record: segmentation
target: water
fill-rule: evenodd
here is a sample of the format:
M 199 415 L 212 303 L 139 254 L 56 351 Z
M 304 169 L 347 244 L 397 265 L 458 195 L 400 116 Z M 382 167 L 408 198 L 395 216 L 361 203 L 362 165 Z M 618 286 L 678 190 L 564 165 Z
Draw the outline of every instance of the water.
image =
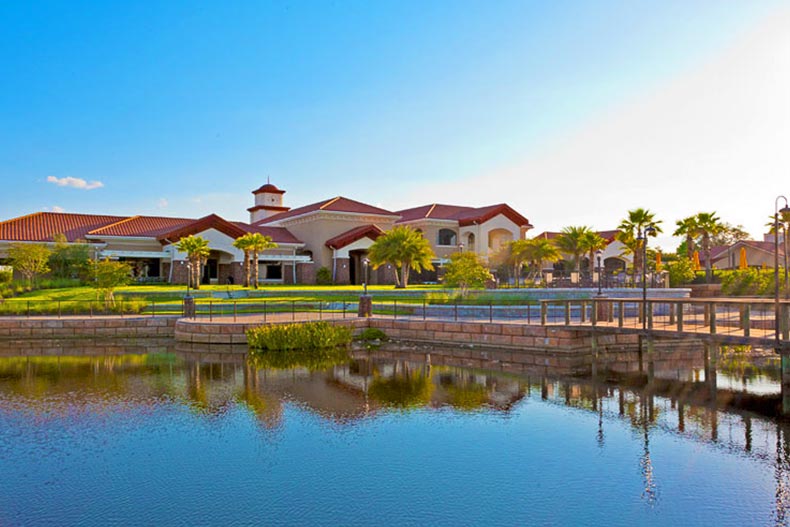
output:
M 745 367 L 740 361 L 725 362 L 716 377 L 688 364 L 664 371 L 664 378 L 648 386 L 551 377 L 551 372 L 499 373 L 456 366 L 450 353 L 431 353 L 430 364 L 422 352 L 362 354 L 315 372 L 303 368 L 257 369 L 235 356 L 211 364 L 195 355 L 156 353 L 89 357 L 0 357 L 0 525 L 766 525 L 785 524 L 790 495 L 790 434 L 787 425 L 771 416 L 779 401 L 776 369 Z

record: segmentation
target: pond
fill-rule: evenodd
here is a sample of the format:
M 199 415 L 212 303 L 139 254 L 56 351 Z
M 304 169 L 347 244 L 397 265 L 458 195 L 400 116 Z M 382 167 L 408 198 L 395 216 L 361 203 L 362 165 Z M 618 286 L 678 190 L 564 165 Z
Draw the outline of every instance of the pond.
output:
M 215 361 L 158 347 L 154 352 L 91 356 L 0 357 L 0 525 L 679 525 L 785 525 L 790 496 L 790 428 L 772 415 L 780 401 L 776 367 L 723 360 L 717 376 L 692 363 L 667 367 L 653 383 L 565 378 L 546 371 L 513 373 L 485 371 L 454 363 L 452 350 L 373 351 L 306 367 L 251 364 L 234 354 Z

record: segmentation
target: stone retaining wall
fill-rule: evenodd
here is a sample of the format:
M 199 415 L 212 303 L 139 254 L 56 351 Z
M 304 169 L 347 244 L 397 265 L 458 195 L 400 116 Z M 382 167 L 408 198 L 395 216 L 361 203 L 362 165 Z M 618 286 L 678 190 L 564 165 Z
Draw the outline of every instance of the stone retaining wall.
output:
M 152 316 L 108 317 L 84 318 L 75 317 L 63 318 L 0 318 L 0 341 L 18 341 L 36 339 L 60 340 L 67 339 L 100 338 L 128 338 L 132 339 L 156 337 L 172 337 L 176 323 L 178 317 Z
M 250 323 L 228 322 L 203 322 L 199 320 L 181 319 L 175 325 L 175 337 L 177 342 L 205 344 L 247 344 L 246 331 L 252 328 L 262 326 L 261 322 Z M 336 325 L 343 325 L 361 329 L 369 327 L 368 319 L 347 318 L 349 319 L 327 320 L 326 322 Z

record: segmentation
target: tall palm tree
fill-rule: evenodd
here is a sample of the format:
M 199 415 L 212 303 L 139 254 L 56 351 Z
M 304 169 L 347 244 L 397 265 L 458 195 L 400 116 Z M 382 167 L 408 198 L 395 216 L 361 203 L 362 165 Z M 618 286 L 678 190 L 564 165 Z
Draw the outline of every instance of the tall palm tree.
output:
M 251 268 L 250 261 L 252 249 L 252 233 L 248 233 L 239 237 L 233 242 L 233 246 L 244 253 L 243 269 L 244 277 L 244 287 L 250 287 L 250 280 Z
M 608 244 L 607 240 L 603 238 L 596 232 L 589 230 L 582 235 L 582 246 L 587 252 L 589 259 L 589 269 L 590 277 L 593 277 L 595 270 L 595 254 L 598 250 L 602 250 L 606 248 Z
M 688 259 L 691 259 L 696 248 L 696 238 L 698 234 L 697 214 L 683 219 L 676 221 L 677 229 L 673 232 L 673 236 L 685 236 L 686 250 Z
M 257 233 L 250 233 L 250 243 L 249 248 L 252 254 L 253 270 L 253 278 L 254 276 L 253 286 L 256 290 L 258 288 L 259 280 L 259 256 L 261 252 L 278 247 L 277 243 L 272 241 L 271 237 Z
M 423 270 L 433 270 L 432 260 L 435 256 L 428 240 L 424 238 L 423 234 L 408 226 L 397 226 L 378 237 L 368 250 L 368 256 L 374 269 L 386 264 L 391 264 L 395 269 L 395 284 L 397 288 L 406 288 L 408 284 L 410 269 L 419 272 Z
M 206 262 L 210 253 L 210 249 L 207 240 L 199 236 L 191 235 L 180 239 L 176 246 L 177 251 L 187 253 L 188 269 L 188 281 L 191 287 L 195 289 L 199 289 L 201 273 L 203 266 Z
M 697 229 L 697 233 L 701 240 L 700 244 L 705 256 L 706 282 L 711 284 L 712 278 L 712 270 L 711 253 L 712 245 L 711 240 L 723 230 L 724 226 L 719 217 L 717 217 L 715 212 L 705 213 L 707 212 L 701 212 L 696 215 Z
M 644 240 L 639 239 L 640 232 L 644 237 L 646 230 L 650 236 L 655 236 L 662 231 L 660 224 L 663 220 L 655 220 L 655 214 L 646 209 L 639 208 L 628 211 L 627 217 L 621 221 L 615 238 L 622 243 L 626 248 L 625 253 L 633 253 L 633 268 L 635 273 L 640 270 L 644 273 L 645 269 L 642 255 L 644 244 Z
M 572 266 L 575 271 L 579 271 L 581 257 L 587 250 L 584 244 L 584 240 L 588 232 L 592 232 L 590 228 L 586 226 L 570 226 L 564 228 L 554 242 L 557 248 L 562 252 L 568 255 L 572 256 Z

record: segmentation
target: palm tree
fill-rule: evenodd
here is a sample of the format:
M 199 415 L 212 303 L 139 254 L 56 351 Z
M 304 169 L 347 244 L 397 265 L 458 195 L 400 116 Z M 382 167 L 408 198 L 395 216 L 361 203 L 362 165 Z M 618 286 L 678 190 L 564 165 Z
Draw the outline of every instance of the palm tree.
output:
M 685 236 L 686 250 L 688 259 L 692 259 L 696 244 L 695 240 L 698 234 L 697 214 L 683 219 L 676 221 L 677 229 L 673 232 L 673 236 Z
M 180 239 L 176 247 L 178 251 L 187 253 L 188 269 L 188 281 L 191 287 L 195 289 L 199 289 L 201 272 L 203 266 L 206 262 L 210 253 L 209 242 L 200 236 L 191 235 Z
M 409 273 L 412 269 L 418 272 L 424 269 L 433 270 L 432 260 L 435 256 L 428 240 L 424 238 L 423 234 L 408 226 L 397 226 L 379 236 L 369 249 L 368 256 L 374 269 L 386 264 L 391 264 L 395 269 L 395 282 L 396 288 L 404 288 L 408 286 Z
M 639 239 L 639 235 L 645 236 L 646 232 L 653 237 L 662 232 L 662 230 L 659 225 L 663 221 L 655 219 L 655 214 L 646 209 L 640 208 L 629 210 L 627 218 L 623 219 L 618 228 L 616 239 L 622 243 L 626 248 L 625 253 L 633 253 L 633 266 L 634 272 L 640 271 L 645 272 L 644 264 L 642 260 L 643 244 L 643 240 Z
M 509 246 L 510 259 L 513 264 L 514 269 L 515 285 L 517 288 L 519 285 L 519 281 L 522 267 L 524 262 L 528 260 L 528 256 L 527 253 L 530 248 L 530 244 L 531 240 L 523 239 L 510 241 Z
M 254 275 L 253 287 L 257 290 L 259 281 L 259 256 L 260 252 L 278 247 L 277 243 L 272 241 L 271 237 L 263 235 L 259 233 L 251 233 L 250 235 L 249 250 L 251 251 L 253 264 L 253 277 Z
M 590 228 L 586 226 L 570 226 L 564 228 L 558 237 L 553 241 L 560 251 L 568 255 L 572 255 L 572 261 L 573 269 L 578 272 L 579 270 L 581 255 L 585 253 L 587 249 L 583 242 L 588 232 L 592 232 Z
M 550 241 L 544 238 L 534 238 L 527 241 L 528 245 L 524 255 L 526 259 L 533 267 L 535 273 L 539 276 L 543 269 L 543 263 L 547 261 L 550 262 L 558 262 L 561 258 L 561 254 L 555 245 Z
M 598 250 L 602 250 L 606 248 L 608 244 L 607 240 L 603 238 L 596 232 L 590 230 L 585 232 L 582 238 L 582 245 L 585 249 L 589 257 L 589 269 L 590 277 L 593 277 L 595 270 L 595 254 Z
M 252 240 L 252 233 L 248 233 L 239 237 L 233 242 L 233 246 L 244 253 L 243 269 L 244 277 L 244 287 L 250 287 L 250 276 L 251 268 L 250 263 Z
M 711 253 L 712 245 L 711 240 L 723 230 L 724 226 L 719 217 L 717 217 L 715 212 L 707 213 L 701 212 L 696 215 L 697 229 L 698 236 L 701 238 L 701 247 L 705 255 L 706 282 L 711 284 L 712 278 L 712 270 Z

